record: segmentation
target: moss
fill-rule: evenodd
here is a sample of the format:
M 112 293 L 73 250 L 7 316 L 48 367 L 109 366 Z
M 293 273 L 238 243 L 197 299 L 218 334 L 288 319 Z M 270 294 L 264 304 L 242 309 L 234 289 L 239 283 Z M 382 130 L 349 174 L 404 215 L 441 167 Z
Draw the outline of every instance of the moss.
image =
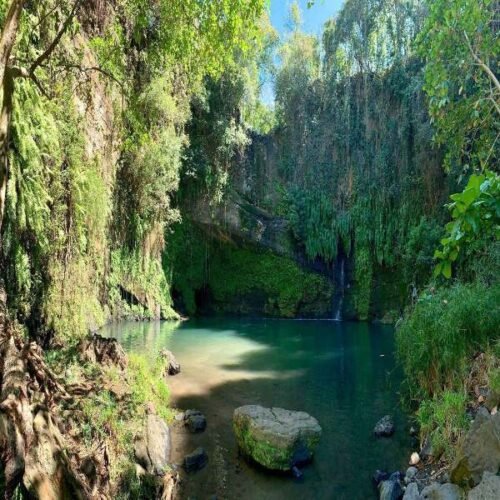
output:
M 291 459 L 293 455 L 293 450 L 276 446 L 269 442 L 260 439 L 256 439 L 254 435 L 250 432 L 247 421 L 243 420 L 236 420 L 233 424 L 235 434 L 240 450 L 261 465 L 272 470 L 281 470 L 285 471 L 291 469 Z
M 290 318 L 300 316 L 323 317 L 330 312 L 333 287 L 326 277 L 302 269 L 290 258 L 277 255 L 269 251 L 250 246 L 238 246 L 233 243 L 209 238 L 201 231 L 189 224 L 185 223 L 177 227 L 170 241 L 164 265 L 172 267 L 173 287 L 181 295 L 187 314 L 193 314 L 197 312 L 196 291 L 204 289 L 209 291 L 211 306 L 218 313 L 254 314 Z
M 265 299 L 263 313 L 270 316 L 287 317 L 291 318 L 300 315 L 306 309 L 313 315 L 322 315 L 328 311 L 333 290 L 329 282 L 322 276 L 300 269 L 294 261 L 285 257 L 281 257 L 269 252 L 257 251 L 253 249 L 226 246 L 221 248 L 212 263 L 208 284 L 213 293 L 214 299 L 222 310 L 228 310 L 259 291 Z

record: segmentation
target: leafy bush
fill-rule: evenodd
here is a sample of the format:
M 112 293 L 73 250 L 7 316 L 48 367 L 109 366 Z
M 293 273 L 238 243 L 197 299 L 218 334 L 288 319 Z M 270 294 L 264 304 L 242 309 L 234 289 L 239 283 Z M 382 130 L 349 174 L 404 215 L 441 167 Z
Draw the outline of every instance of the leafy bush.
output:
M 416 392 L 416 396 L 432 395 L 441 389 L 459 386 L 461 378 L 466 371 L 468 358 L 476 350 L 484 350 L 486 346 L 499 338 L 498 326 L 500 322 L 500 287 L 496 285 L 488 288 L 478 282 L 474 284 L 458 284 L 434 293 L 430 291 L 423 294 L 412 313 L 407 317 L 399 328 L 396 335 L 398 355 L 409 380 L 410 387 Z
M 454 445 L 458 444 L 468 426 L 469 422 L 465 411 L 467 399 L 466 394 L 462 392 L 445 391 L 439 398 L 423 401 L 417 413 L 417 419 L 419 423 L 422 437 L 426 436 L 430 438 L 434 454 L 438 455 L 444 453 L 447 458 L 452 459 Z

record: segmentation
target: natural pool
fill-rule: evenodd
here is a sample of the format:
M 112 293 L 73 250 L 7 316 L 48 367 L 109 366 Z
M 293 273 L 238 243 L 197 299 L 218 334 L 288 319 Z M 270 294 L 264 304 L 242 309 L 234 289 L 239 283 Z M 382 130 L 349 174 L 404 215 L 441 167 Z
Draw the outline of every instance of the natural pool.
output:
M 172 350 L 182 366 L 182 373 L 169 379 L 172 405 L 184 409 L 193 408 L 201 410 L 207 416 L 208 426 L 204 433 L 192 436 L 181 432 L 174 433 L 174 462 L 180 463 L 184 454 L 199 446 L 205 447 L 209 456 L 209 465 L 201 471 L 191 475 L 183 490 L 183 497 L 203 500 L 216 495 L 218 499 L 298 499 L 355 499 L 376 498 L 370 479 L 376 469 L 396 470 L 404 469 L 411 450 L 406 418 L 399 405 L 400 372 L 395 368 L 393 328 L 389 326 L 329 321 L 257 320 L 216 318 L 174 323 L 118 323 L 105 328 L 102 334 L 117 337 L 126 350 L 154 355 L 163 347 Z M 275 476 L 248 464 L 239 457 L 232 432 L 231 417 L 235 407 L 253 403 L 306 411 L 318 419 L 323 429 L 323 435 L 313 463 L 304 469 L 304 476 L 301 482 L 286 476 Z M 389 412 L 395 417 L 396 434 L 390 439 L 375 439 L 371 432 L 378 419 Z

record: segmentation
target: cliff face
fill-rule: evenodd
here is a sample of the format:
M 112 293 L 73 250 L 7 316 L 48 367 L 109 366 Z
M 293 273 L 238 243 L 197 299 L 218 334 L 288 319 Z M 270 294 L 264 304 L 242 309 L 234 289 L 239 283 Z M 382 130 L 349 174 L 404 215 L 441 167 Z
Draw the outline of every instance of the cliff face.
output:
M 268 136 L 251 136 L 251 143 L 233 163 L 230 173 L 229 188 L 223 203 L 215 208 L 202 198 L 183 206 L 183 217 L 202 228 L 202 240 L 230 241 L 241 248 L 267 249 L 277 255 L 292 259 L 300 268 L 320 274 L 332 288 L 328 317 L 337 316 L 340 302 L 341 315 L 346 318 L 392 320 L 398 317 L 416 289 L 424 284 L 432 272 L 432 257 L 443 217 L 442 206 L 447 196 L 448 186 L 441 168 L 441 154 L 431 143 L 432 133 L 421 88 L 419 65 L 411 61 L 407 67 L 391 70 L 383 77 L 353 77 L 341 83 L 316 82 L 313 87 L 304 89 L 304 113 L 297 113 L 296 121 L 284 123 Z M 204 273 L 209 273 L 212 255 L 207 253 Z M 198 280 L 205 288 L 212 277 Z

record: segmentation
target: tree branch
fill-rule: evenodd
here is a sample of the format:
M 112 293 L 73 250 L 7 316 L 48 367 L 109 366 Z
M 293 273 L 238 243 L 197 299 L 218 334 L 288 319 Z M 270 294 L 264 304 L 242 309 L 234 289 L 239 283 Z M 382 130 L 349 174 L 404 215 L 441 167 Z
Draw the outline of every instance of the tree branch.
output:
M 61 28 L 53 40 L 49 45 L 45 51 L 31 64 L 29 71 L 32 75 L 36 69 L 46 60 L 49 58 L 52 53 L 59 43 L 62 37 L 68 29 L 80 5 L 82 0 L 75 0 L 73 7 L 70 13 L 64 22 Z
M 464 30 L 464 35 L 470 52 L 477 65 L 481 67 L 487 74 L 492 82 L 495 86 L 498 92 L 500 92 L 500 83 L 493 72 L 486 63 L 484 63 L 480 57 L 474 51 L 469 38 L 466 32 Z

